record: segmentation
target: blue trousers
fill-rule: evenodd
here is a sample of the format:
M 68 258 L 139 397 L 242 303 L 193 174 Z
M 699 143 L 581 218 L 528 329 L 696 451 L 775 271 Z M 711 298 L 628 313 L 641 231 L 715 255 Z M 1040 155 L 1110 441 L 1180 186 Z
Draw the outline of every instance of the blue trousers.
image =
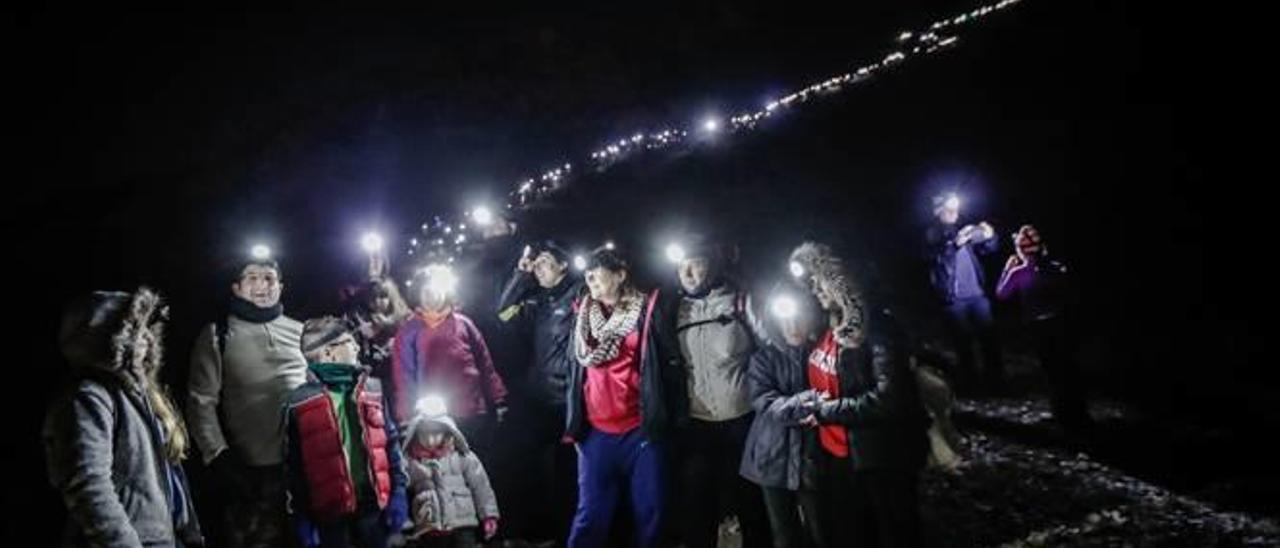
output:
M 568 543 L 568 548 L 595 548 L 605 546 L 608 539 L 610 526 L 624 494 L 628 495 L 636 529 L 636 545 L 640 548 L 659 547 L 662 541 L 663 523 L 667 500 L 667 466 L 663 444 L 647 441 L 638 428 L 621 435 L 610 434 L 592 429 L 577 446 L 579 495 L 577 508 Z

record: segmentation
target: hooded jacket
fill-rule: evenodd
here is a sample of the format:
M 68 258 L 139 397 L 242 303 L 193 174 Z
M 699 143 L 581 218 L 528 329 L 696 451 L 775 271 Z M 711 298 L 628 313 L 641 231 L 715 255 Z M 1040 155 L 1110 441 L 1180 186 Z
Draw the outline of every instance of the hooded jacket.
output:
M 783 343 L 778 346 L 764 344 L 750 359 L 749 374 L 752 406 L 756 413 L 745 443 L 739 473 L 745 478 L 763 487 L 782 488 L 793 490 L 817 488 L 816 468 L 814 453 L 817 443 L 814 429 L 800 425 L 800 421 L 811 413 L 804 408 L 804 403 L 814 401 L 816 397 L 809 388 L 806 370 L 810 346 L 794 347 Z
M 69 513 L 63 541 L 64 546 L 122 547 L 171 546 L 202 543 L 202 536 L 182 466 L 167 460 L 163 432 L 145 393 L 145 380 L 127 370 L 122 356 L 103 355 L 119 332 L 120 319 L 132 296 L 122 293 L 96 293 L 86 320 L 73 327 L 70 334 L 64 334 L 64 353 L 68 354 L 74 380 L 67 391 L 53 404 L 45 420 L 43 435 L 49 480 L 60 493 Z M 68 351 L 68 344 L 78 346 L 80 351 Z
M 817 407 L 817 417 L 820 423 L 844 425 L 849 431 L 850 460 L 855 471 L 888 468 L 917 470 L 924 466 L 928 445 L 926 432 L 929 422 L 920 397 L 915 373 L 911 369 L 903 338 L 887 311 L 878 311 L 869 318 L 865 340 L 857 348 L 840 348 L 836 366 L 840 384 L 840 397 L 829 400 Z
M 446 534 L 460 528 L 478 526 L 483 520 L 499 518 L 498 503 L 484 467 L 476 454 L 470 449 L 465 437 L 451 418 L 444 416 L 430 417 L 419 415 L 406 427 L 405 453 L 408 470 L 413 530 L 409 535 L 410 539 L 437 534 Z M 419 430 L 430 424 L 443 428 L 449 438 L 446 444 L 449 448 L 441 453 L 432 454 L 419 443 Z
M 813 288 L 827 292 L 832 303 L 832 329 L 837 342 L 836 374 L 839 382 L 839 396 L 814 407 L 819 423 L 844 425 L 848 431 L 849 456 L 855 471 L 882 468 L 919 469 L 924 463 L 927 445 L 926 431 L 928 419 L 921 401 L 915 374 L 911 367 L 908 339 L 887 309 L 877 308 L 866 300 L 840 259 L 826 245 L 806 243 L 793 252 L 792 260 L 800 263 Z

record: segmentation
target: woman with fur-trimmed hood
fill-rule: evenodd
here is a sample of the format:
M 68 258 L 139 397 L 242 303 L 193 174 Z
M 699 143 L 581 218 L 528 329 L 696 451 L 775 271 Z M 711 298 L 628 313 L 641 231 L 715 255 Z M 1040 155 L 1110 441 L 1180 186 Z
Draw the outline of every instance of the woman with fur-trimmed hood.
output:
M 830 535 L 832 546 L 919 546 L 918 473 L 925 463 L 927 421 L 902 334 L 887 310 L 870 307 L 841 260 L 825 245 L 807 242 L 792 253 L 792 271 L 806 283 L 830 318 L 830 328 L 820 337 L 807 360 L 806 377 L 818 397 L 803 402 L 810 415 L 806 421 L 818 426 L 818 455 L 828 510 L 852 508 L 851 516 L 830 516 L 826 521 L 849 530 Z
M 133 293 L 98 291 L 71 307 L 63 317 L 59 337 L 60 348 L 71 368 L 72 381 L 67 392 L 50 409 L 42 432 L 50 481 L 60 492 L 69 514 L 63 545 L 127 547 L 203 545 L 203 540 L 181 462 L 185 458 L 188 441 L 183 421 L 157 378 L 162 364 L 162 321 L 168 313 L 157 294 L 145 287 Z
M 791 253 L 791 270 L 821 302 L 822 306 L 829 314 L 834 337 L 844 347 L 855 348 L 865 335 L 863 327 L 865 308 L 861 293 L 845 268 L 842 259 L 834 255 L 828 245 L 805 241 Z

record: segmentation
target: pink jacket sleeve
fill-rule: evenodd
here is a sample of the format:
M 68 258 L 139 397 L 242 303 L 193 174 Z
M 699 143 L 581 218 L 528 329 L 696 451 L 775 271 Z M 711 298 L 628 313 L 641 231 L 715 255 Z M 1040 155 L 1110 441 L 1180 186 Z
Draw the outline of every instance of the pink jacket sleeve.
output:
M 416 383 L 416 374 L 418 367 L 415 341 L 417 330 L 413 328 L 414 322 L 410 321 L 404 324 L 394 337 L 392 357 L 391 378 L 392 390 L 395 402 L 395 420 L 402 424 L 407 422 L 412 418 L 415 400 L 413 387 Z
M 472 350 L 476 365 L 480 372 L 480 382 L 487 383 L 486 394 L 491 403 L 495 405 L 504 405 L 507 394 L 507 390 L 503 380 L 496 370 L 483 335 L 468 317 L 465 324 L 470 346 Z

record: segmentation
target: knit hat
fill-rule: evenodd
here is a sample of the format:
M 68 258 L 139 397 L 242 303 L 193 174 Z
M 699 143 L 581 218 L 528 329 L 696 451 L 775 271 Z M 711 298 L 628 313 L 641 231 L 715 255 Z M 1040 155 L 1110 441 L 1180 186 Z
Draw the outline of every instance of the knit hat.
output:
M 301 349 L 305 356 L 322 348 L 346 334 L 351 333 L 351 328 L 347 322 L 334 316 L 325 316 L 308 320 L 304 323 L 301 337 Z
M 1028 224 L 1021 227 L 1013 236 L 1015 245 L 1022 255 L 1027 256 L 1042 256 L 1047 254 L 1047 250 L 1042 241 L 1039 231 L 1033 226 Z

